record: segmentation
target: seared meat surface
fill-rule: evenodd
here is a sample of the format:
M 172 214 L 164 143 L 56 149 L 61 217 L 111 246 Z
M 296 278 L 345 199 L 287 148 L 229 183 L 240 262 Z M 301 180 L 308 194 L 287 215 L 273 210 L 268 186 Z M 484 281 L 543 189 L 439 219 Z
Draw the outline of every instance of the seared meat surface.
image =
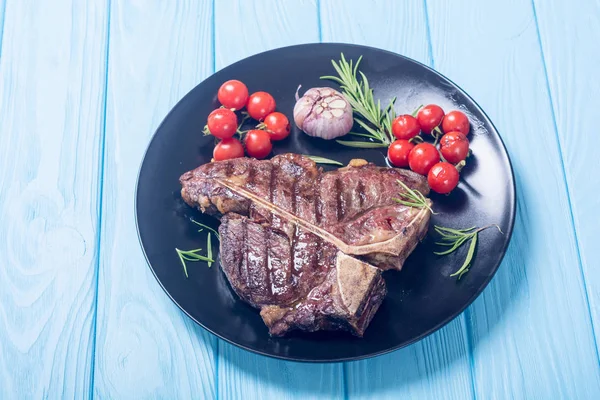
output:
M 223 217 L 219 230 L 221 238 L 221 266 L 235 292 L 248 303 L 261 310 L 261 314 L 272 335 L 282 335 L 293 328 L 311 331 L 323 329 L 344 329 L 361 336 L 386 294 L 385 284 L 379 269 L 341 252 L 331 244 L 317 239 L 313 248 L 314 252 L 301 263 L 292 254 L 294 245 L 283 232 L 251 221 L 246 217 L 231 213 Z
M 294 154 L 286 154 L 262 161 L 244 158 L 206 164 L 186 173 L 180 178 L 183 198 L 189 205 L 209 214 L 221 216 L 221 266 L 234 290 L 241 298 L 261 311 L 261 315 L 273 335 L 282 335 L 293 329 L 312 331 L 323 329 L 345 329 L 361 337 L 385 295 L 385 284 L 381 276 L 381 269 L 400 269 L 405 260 L 426 233 L 430 215 L 428 210 L 403 206 L 393 200 L 401 189 L 399 181 L 427 196 L 429 188 L 424 177 L 405 170 L 378 167 L 360 160 L 353 160 L 349 166 L 325 173 L 309 158 Z
M 254 221 L 267 224 L 284 232 L 294 241 L 294 224 L 301 224 L 305 230 L 333 243 L 348 255 L 369 255 L 369 259 L 376 261 L 381 269 L 401 269 L 403 262 L 426 232 L 430 215 L 427 210 L 413 209 L 398 205 L 394 200 L 401 189 L 397 182 L 399 180 L 412 189 L 427 195 L 430 190 L 424 177 L 407 170 L 378 167 L 367 162 L 324 173 L 309 158 L 294 154 L 286 154 L 262 161 L 246 158 L 206 164 L 181 176 L 183 199 L 190 205 L 212 215 L 222 215 L 231 212 L 247 216 Z M 299 237 L 298 248 L 309 247 L 314 238 Z M 356 237 L 351 237 L 346 233 L 343 238 L 338 234 L 350 226 Z M 390 215 L 383 215 L 387 210 Z

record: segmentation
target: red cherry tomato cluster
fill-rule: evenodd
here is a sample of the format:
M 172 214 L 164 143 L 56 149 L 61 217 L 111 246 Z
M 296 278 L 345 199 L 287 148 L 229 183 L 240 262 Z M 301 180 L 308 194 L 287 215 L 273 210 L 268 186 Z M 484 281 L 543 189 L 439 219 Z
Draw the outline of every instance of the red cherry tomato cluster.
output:
M 276 102 L 271 94 L 261 91 L 249 95 L 248 87 L 242 82 L 237 80 L 229 80 L 221 85 L 217 93 L 217 97 L 222 106 L 209 114 L 204 133 L 212 135 L 220 140 L 214 148 L 213 157 L 215 161 L 220 161 L 235 158 L 243 157 L 245 153 L 251 157 L 261 159 L 267 157 L 272 149 L 272 141 L 283 140 L 289 135 L 291 126 L 287 117 L 279 112 L 275 112 Z M 257 129 L 241 132 L 237 112 L 241 112 L 245 107 L 247 116 L 242 119 L 242 124 L 248 117 L 258 121 Z M 240 141 L 233 136 L 240 134 Z M 243 137 L 243 146 L 241 141 Z
M 445 194 L 449 193 L 457 186 L 459 179 L 459 171 L 469 153 L 469 142 L 467 138 L 470 128 L 468 117 L 463 112 L 456 110 L 445 114 L 441 106 L 431 104 L 419 109 L 417 115 L 400 115 L 392 123 L 391 129 L 393 134 L 397 139 L 390 146 L 388 150 L 388 158 L 393 165 L 399 167 L 408 167 L 415 172 L 427 176 L 429 185 L 435 192 Z M 435 143 L 424 142 L 421 133 L 433 136 Z

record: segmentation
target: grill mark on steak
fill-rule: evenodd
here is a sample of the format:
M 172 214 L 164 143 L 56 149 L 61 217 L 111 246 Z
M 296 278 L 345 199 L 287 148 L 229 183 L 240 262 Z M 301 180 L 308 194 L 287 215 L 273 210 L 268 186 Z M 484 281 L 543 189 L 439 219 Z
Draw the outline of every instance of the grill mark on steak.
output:
M 321 223 L 322 213 L 322 202 L 320 193 L 321 183 L 321 174 L 319 174 L 316 180 L 316 183 L 313 189 L 315 216 L 315 221 L 318 226 Z M 322 264 L 323 241 L 320 237 L 315 235 L 315 256 L 311 260 L 311 271 L 319 268 Z
M 274 202 L 274 196 L 275 184 L 278 171 L 279 167 L 275 164 L 272 164 L 271 172 L 270 176 L 268 192 L 269 202 L 271 204 L 275 203 Z M 273 210 L 266 209 L 268 210 L 269 220 L 272 224 L 274 221 L 274 215 L 272 211 Z
M 314 188 L 315 204 L 315 220 L 317 224 L 321 224 L 322 212 L 322 202 L 320 194 L 321 182 L 321 177 L 319 174 L 316 184 Z
M 291 194 L 292 192 L 291 201 L 291 205 L 292 213 L 297 216 L 297 207 L 298 187 L 298 180 L 301 179 L 299 176 L 293 176 L 292 181 Z
M 189 204 L 210 214 L 223 213 L 221 228 L 221 266 L 233 289 L 244 301 L 261 310 L 261 314 L 272 335 L 281 335 L 291 330 L 347 329 L 360 337 L 385 295 L 385 284 L 381 276 L 381 269 L 399 268 L 426 231 L 429 211 L 400 206 L 391 200 L 400 190 L 395 183 L 398 178 L 409 187 L 427 194 L 429 190 L 424 178 L 408 171 L 376 167 L 371 164 L 355 163 L 335 171 L 325 173 L 307 158 L 299 155 L 288 154 L 274 157 L 270 160 L 239 159 L 206 164 L 181 176 L 182 197 Z M 367 274 L 373 279 L 366 285 Z
M 251 289 L 264 292 L 264 283 L 266 279 L 268 250 L 268 242 L 265 235 L 265 229 L 261 225 L 253 224 L 251 229 L 247 229 L 248 233 L 246 240 L 250 245 L 247 253 L 248 255 L 248 259 L 247 268 L 249 285 Z
M 233 185 L 226 181 L 217 179 L 218 183 L 226 187 L 249 200 L 256 202 L 268 208 L 270 207 L 274 215 L 283 220 L 287 220 L 291 224 L 295 224 L 312 233 L 320 237 L 325 241 L 330 243 L 346 254 L 355 255 L 361 255 L 376 251 L 382 243 L 376 243 L 365 245 L 354 246 L 346 243 L 336 236 L 328 231 L 320 227 L 295 216 L 284 209 L 274 204 L 269 205 L 265 205 L 265 201 L 252 193 L 241 187 Z M 419 210 L 414 220 L 416 220 L 425 216 L 429 217 L 429 211 L 425 208 Z
M 291 238 L 292 250 L 293 269 L 297 272 L 301 271 L 301 266 L 296 261 L 296 254 L 298 249 L 296 247 L 297 243 L 298 226 L 294 224 L 294 227 Z M 293 215 L 297 215 L 297 182 L 299 178 L 294 176 L 292 182 L 292 200 L 291 205 Z
M 273 165 L 271 171 L 270 177 L 269 188 L 269 202 L 273 204 L 273 194 L 275 185 L 274 184 L 275 178 L 277 174 L 278 166 L 274 164 Z
M 269 197 L 270 185 L 270 175 L 272 171 L 272 164 L 268 163 L 248 163 L 247 180 L 246 184 L 250 190 L 265 199 Z M 253 221 L 264 223 L 270 223 L 271 218 L 270 211 L 255 203 L 251 203 L 248 214 Z
M 293 259 L 292 265 L 295 271 L 298 272 L 300 271 L 301 267 L 297 261 L 297 244 L 298 226 L 295 225 L 294 231 L 291 239 L 292 257 L 292 261 Z
M 247 267 L 248 263 L 248 241 L 244 239 L 244 248 L 242 262 L 240 266 L 240 275 L 242 278 L 244 282 L 248 282 L 248 271 Z M 248 225 L 247 220 L 244 219 L 242 223 L 243 225 L 243 237 L 246 238 L 248 237 Z
M 273 287 L 272 278 L 272 274 L 274 269 L 279 269 L 276 267 L 272 269 L 273 263 L 277 259 L 272 256 L 273 248 L 271 244 L 273 240 L 272 239 L 272 231 L 268 229 L 267 234 L 267 244 L 268 242 L 267 251 L 267 261 L 265 266 L 266 270 L 265 285 L 266 285 L 265 289 L 267 290 L 269 296 L 274 294 Z
M 343 197 L 342 184 L 341 180 L 338 178 L 335 180 L 336 206 L 337 221 L 341 221 L 343 219 L 344 213 L 344 202 Z
M 257 165 L 255 164 L 249 164 L 248 167 L 248 178 L 247 176 L 248 182 L 249 184 L 255 186 L 256 184 L 256 171 Z
M 365 188 L 364 184 L 361 179 L 358 183 L 357 188 L 357 194 L 359 201 L 359 208 L 362 209 L 365 199 Z

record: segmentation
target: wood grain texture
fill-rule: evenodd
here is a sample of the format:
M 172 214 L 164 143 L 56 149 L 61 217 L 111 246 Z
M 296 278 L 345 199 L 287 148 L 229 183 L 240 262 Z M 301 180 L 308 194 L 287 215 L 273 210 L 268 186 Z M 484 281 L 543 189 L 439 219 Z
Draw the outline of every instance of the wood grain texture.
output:
M 552 112 L 531 1 L 515 0 L 500 3 L 484 2 L 427 0 L 435 67 L 459 84 L 479 102 L 497 126 L 511 155 L 517 183 L 518 212 L 514 235 L 504 262 L 490 286 L 471 308 L 469 323 L 472 334 L 475 391 L 478 398 L 581 398 L 590 399 L 600 397 L 600 373 L 582 276 L 579 269 L 575 237 L 569 213 L 569 205 L 558 146 L 555 137 Z
M 275 0 L 257 0 L 253 1 L 233 0 L 215 1 L 215 51 L 216 71 L 244 58 L 268 50 L 295 44 L 319 42 L 319 32 L 317 8 L 316 0 L 279 1 Z
M 349 398 L 367 398 L 373 396 L 379 398 L 453 398 L 460 399 L 473 398 L 468 346 L 464 316 L 460 316 L 444 328 L 420 342 L 390 354 L 365 361 L 347 364 L 346 380 Z M 396 52 L 410 57 L 432 66 L 424 6 L 422 2 L 355 2 L 349 7 L 345 0 L 321 2 L 321 14 L 323 41 L 345 42 L 368 45 Z M 384 34 L 373 26 L 385 26 L 387 30 Z
M 111 10 L 108 63 L 105 160 L 102 205 L 101 253 L 99 281 L 94 393 L 99 398 L 215 398 L 215 380 L 214 337 L 197 326 L 176 307 L 160 287 L 147 265 L 138 242 L 134 219 L 134 196 L 137 174 L 145 148 L 157 126 L 176 102 L 201 80 L 212 72 L 211 2 L 182 1 L 166 2 L 158 1 L 113 1 Z
M 343 399 L 343 384 L 342 367 L 341 363 L 333 364 L 308 364 L 277 360 L 254 354 L 219 340 L 219 367 L 218 371 L 219 391 L 219 399 Z
M 0 222 L 0 398 L 88 398 L 90 394 L 93 353 L 93 317 L 95 310 L 97 254 L 99 158 L 101 147 L 106 45 L 107 9 L 103 1 L 85 2 L 62 0 L 40 2 L 8 1 L 5 11 L 0 68 Z
M 600 398 L 600 372 L 597 347 L 600 330 L 600 273 L 593 252 L 600 202 L 595 192 L 600 180 L 593 168 L 597 152 L 596 117 L 600 84 L 595 77 L 600 55 L 595 49 L 600 33 L 600 3 L 592 0 L 565 1 L 515 0 L 500 2 L 427 0 L 423 2 L 316 0 L 211 1 L 71 0 L 38 1 L 0 0 L 0 331 L 0 398 L 278 398 L 541 398 Z M 499 129 L 511 156 L 518 185 L 518 215 L 513 238 L 503 265 L 486 291 L 463 315 L 425 340 L 389 355 L 355 363 L 308 365 L 274 360 L 246 352 L 217 339 L 192 323 L 166 296 L 147 267 L 135 231 L 133 201 L 136 176 L 146 143 L 164 116 L 185 93 L 212 72 L 252 54 L 282 46 L 322 40 L 363 44 L 395 51 L 435 67 L 467 90 L 483 107 Z
M 290 2 L 283 2 L 275 0 L 264 0 L 251 2 L 241 1 L 220 1 L 216 3 L 215 16 L 215 38 L 216 70 L 250 55 L 278 47 L 302 43 L 319 41 L 318 17 L 316 3 L 312 1 Z M 252 399 L 283 398 L 341 398 L 343 394 L 342 364 L 314 365 L 295 363 L 271 359 L 250 353 L 219 340 L 218 383 L 219 399 L 247 398 Z M 233 31 L 230 26 L 238 26 Z
M 538 1 L 534 3 L 552 103 L 557 134 L 560 144 L 572 209 L 573 221 L 576 228 L 580 258 L 585 278 L 590 309 L 595 329 L 596 347 L 600 341 L 600 265 L 596 253 L 598 225 L 600 218 L 600 198 L 597 193 L 600 183 L 600 175 L 596 172 L 598 155 L 597 115 L 600 104 L 600 81 L 595 78 L 600 64 L 600 52 L 591 50 L 586 44 L 590 40 L 596 43 L 600 40 L 600 3 L 587 0 L 579 0 L 571 2 L 548 2 Z

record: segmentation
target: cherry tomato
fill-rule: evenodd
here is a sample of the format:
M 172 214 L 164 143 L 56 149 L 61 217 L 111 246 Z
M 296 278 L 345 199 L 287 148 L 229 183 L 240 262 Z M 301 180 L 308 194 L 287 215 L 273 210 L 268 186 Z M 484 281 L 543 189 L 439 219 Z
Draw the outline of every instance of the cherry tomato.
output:
M 207 123 L 208 129 L 212 135 L 220 139 L 231 138 L 236 133 L 237 127 L 237 115 L 232 111 L 225 108 L 220 108 L 213 111 L 209 114 Z
M 245 84 L 240 81 L 236 80 L 229 80 L 221 85 L 218 91 L 218 99 L 221 104 L 227 108 L 232 109 L 240 110 L 245 106 L 248 99 L 248 90 Z
M 436 192 L 442 194 L 450 193 L 457 185 L 459 180 L 459 173 L 454 165 L 446 162 L 441 162 L 434 165 L 430 170 L 428 174 L 428 183 L 431 189 Z
M 431 104 L 420 109 L 417 115 L 417 119 L 423 132 L 431 134 L 434 128 L 440 125 L 444 116 L 444 112 L 442 108 L 437 105 Z
M 466 159 L 469 151 L 469 141 L 463 133 L 459 132 L 449 132 L 442 136 L 440 143 L 440 151 L 442 155 L 449 163 L 456 164 Z
M 470 128 L 469 121 L 466 115 L 460 111 L 456 110 L 450 112 L 444 116 L 442 123 L 442 128 L 444 132 L 460 132 L 466 135 L 469 133 Z
M 402 139 L 398 139 L 392 143 L 388 149 L 388 158 L 393 165 L 397 167 L 408 167 L 409 163 L 408 162 L 409 153 L 416 146 L 408 140 Z
M 288 118 L 283 114 L 279 112 L 273 112 L 266 116 L 264 123 L 266 128 L 269 133 L 272 140 L 281 140 L 285 138 L 289 135 L 291 127 Z
M 410 115 L 400 115 L 393 120 L 392 127 L 392 132 L 394 136 L 398 139 L 404 139 L 408 140 L 416 136 L 420 133 L 421 128 L 419 123 L 417 119 Z
M 245 142 L 246 150 L 249 156 L 259 159 L 266 158 L 264 157 L 268 156 L 272 149 L 272 145 L 271 140 L 269 133 L 263 130 L 251 130 L 246 134 Z
M 275 100 L 269 93 L 265 92 L 256 92 L 249 96 L 247 106 L 247 110 L 249 114 L 252 118 L 260 121 L 275 110 L 276 106 Z
M 228 138 L 220 141 L 215 147 L 213 151 L 213 157 L 215 161 L 219 161 L 243 157 L 244 155 L 244 149 L 240 141 L 235 138 Z
M 432 166 L 440 161 L 439 153 L 435 146 L 429 143 L 421 143 L 416 145 L 409 154 L 408 160 L 410 169 L 422 175 L 427 175 Z

